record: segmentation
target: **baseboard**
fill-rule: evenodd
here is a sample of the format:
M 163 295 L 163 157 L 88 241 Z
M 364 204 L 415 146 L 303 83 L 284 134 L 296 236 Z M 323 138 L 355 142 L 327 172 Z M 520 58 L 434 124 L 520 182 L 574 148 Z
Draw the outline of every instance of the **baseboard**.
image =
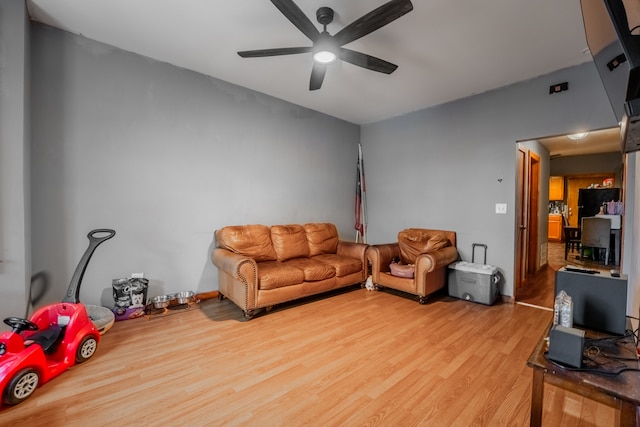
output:
M 500 296 L 503 303 L 515 304 L 516 301 L 514 297 L 506 295 L 502 295 Z
M 201 300 L 199 301 L 210 299 L 217 298 L 220 292 L 216 291 L 210 291 L 212 292 L 208 292 L 198 293 L 195 295 L 196 299 Z

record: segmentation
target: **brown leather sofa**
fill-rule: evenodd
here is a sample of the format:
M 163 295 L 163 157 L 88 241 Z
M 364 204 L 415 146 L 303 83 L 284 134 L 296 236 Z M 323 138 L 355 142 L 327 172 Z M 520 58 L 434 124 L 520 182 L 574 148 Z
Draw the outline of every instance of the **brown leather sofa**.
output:
M 367 276 L 366 245 L 340 240 L 335 225 L 328 223 L 312 223 L 301 225 L 251 225 L 229 226 L 215 231 L 216 246 L 212 253 L 213 264 L 218 268 L 219 288 L 219 297 L 229 299 L 242 309 L 247 320 L 251 319 L 258 309 L 355 284 L 363 284 Z
M 398 232 L 398 242 L 368 246 L 367 256 L 371 264 L 372 280 L 375 288 L 386 287 L 418 296 L 418 301 L 423 305 L 429 295 L 446 286 L 447 270 L 448 265 L 458 260 L 459 256 L 456 247 L 456 233 L 452 231 L 412 228 Z M 415 272 L 412 278 L 395 276 L 391 274 L 390 265 L 395 259 L 404 264 L 415 264 Z

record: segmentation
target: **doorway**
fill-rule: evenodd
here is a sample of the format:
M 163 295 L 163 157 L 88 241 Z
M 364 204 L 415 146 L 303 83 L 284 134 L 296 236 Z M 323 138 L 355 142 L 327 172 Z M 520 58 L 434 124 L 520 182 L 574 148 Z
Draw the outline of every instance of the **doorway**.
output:
M 612 174 L 603 171 L 614 171 L 613 175 L 616 185 L 622 187 L 624 166 L 622 160 L 619 127 L 589 132 L 587 137 L 578 143 L 565 135 L 525 141 L 517 141 L 515 232 L 515 250 L 516 254 L 514 278 L 515 301 L 548 308 L 553 306 L 553 291 L 556 271 L 565 265 L 575 261 L 575 254 L 569 254 L 570 258 L 565 260 L 564 243 L 548 242 L 548 233 L 544 232 L 548 225 L 548 199 L 545 194 L 548 187 L 548 176 L 553 175 L 565 176 L 565 199 L 562 203 L 569 220 L 569 208 L 576 223 L 577 223 L 577 191 L 569 190 L 575 185 L 568 178 L 587 178 L 589 183 L 575 182 L 576 188 L 597 183 L 601 185 L 606 178 L 610 178 Z M 537 221 L 538 230 L 534 234 L 532 221 Z M 566 199 L 572 193 L 576 194 L 576 201 Z M 538 203 L 537 211 L 533 209 L 533 203 Z M 537 188 L 533 182 L 537 176 Z

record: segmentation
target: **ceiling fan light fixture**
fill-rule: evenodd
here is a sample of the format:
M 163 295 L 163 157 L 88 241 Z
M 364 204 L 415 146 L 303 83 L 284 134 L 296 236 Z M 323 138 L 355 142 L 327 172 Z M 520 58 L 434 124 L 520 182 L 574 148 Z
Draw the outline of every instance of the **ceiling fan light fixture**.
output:
M 568 135 L 568 138 L 572 140 L 580 140 L 585 138 L 589 133 L 590 132 L 580 132 L 582 133 L 577 133 Z
M 336 56 L 333 52 L 326 50 L 322 50 L 318 51 L 313 54 L 313 58 L 315 62 L 323 64 L 328 64 L 333 62 L 336 60 Z
M 343 47 L 389 24 L 414 9 L 411 0 L 390 0 L 344 27 L 332 36 L 327 31 L 327 26 L 333 22 L 334 12 L 330 7 L 320 7 L 316 12 L 317 22 L 323 26 L 323 32 L 319 31 L 317 27 L 293 0 L 270 0 L 273 4 L 289 21 L 314 44 L 309 47 L 290 47 L 241 51 L 237 54 L 244 58 L 253 58 L 307 53 L 312 52 L 313 64 L 309 87 L 311 91 L 320 89 L 327 69 L 327 65 L 337 60 L 343 61 L 362 68 L 381 73 L 390 74 L 396 70 L 398 66 L 385 60 Z
M 334 62 L 337 58 L 336 51 L 337 49 L 332 40 L 331 36 L 325 31 L 320 34 L 313 48 L 313 60 L 318 63 L 323 64 L 328 64 Z

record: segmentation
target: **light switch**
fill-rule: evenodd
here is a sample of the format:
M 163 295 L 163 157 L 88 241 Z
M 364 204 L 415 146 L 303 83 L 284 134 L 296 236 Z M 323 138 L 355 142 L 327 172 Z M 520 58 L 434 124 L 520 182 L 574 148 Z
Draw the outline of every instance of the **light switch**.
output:
M 495 212 L 498 214 L 506 214 L 507 212 L 507 204 L 505 203 L 497 203 L 495 206 Z

